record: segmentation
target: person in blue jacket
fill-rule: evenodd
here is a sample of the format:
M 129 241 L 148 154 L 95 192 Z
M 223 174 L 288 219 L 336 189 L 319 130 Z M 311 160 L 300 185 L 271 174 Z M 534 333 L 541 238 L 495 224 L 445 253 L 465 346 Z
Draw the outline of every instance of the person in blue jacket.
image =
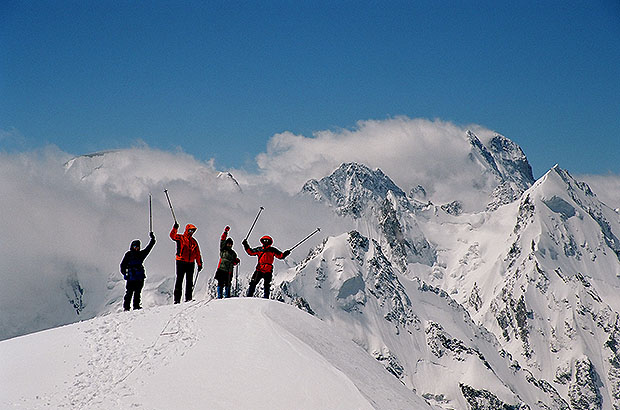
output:
M 150 231 L 150 242 L 144 249 L 140 249 L 141 244 L 139 240 L 135 240 L 131 243 L 130 250 L 125 254 L 120 266 L 120 270 L 126 281 L 126 292 L 124 298 L 124 302 L 123 306 L 125 311 L 130 310 L 132 298 L 133 298 L 133 310 L 141 309 L 141 293 L 144 283 L 146 277 L 143 263 L 156 242 L 154 233 Z

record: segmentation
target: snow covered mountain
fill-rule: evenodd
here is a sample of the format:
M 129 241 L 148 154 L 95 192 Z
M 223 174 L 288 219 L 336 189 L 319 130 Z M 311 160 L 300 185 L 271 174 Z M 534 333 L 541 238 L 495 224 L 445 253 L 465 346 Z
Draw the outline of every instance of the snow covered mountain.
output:
M 75 363 L 71 352 L 62 357 L 78 369 L 75 374 L 66 365 L 63 375 L 89 374 L 78 379 L 92 387 L 89 393 L 50 393 L 54 386 L 43 385 L 45 391 L 22 389 L 27 409 L 37 395 L 57 405 L 74 402 L 83 407 L 99 391 L 107 392 L 94 409 L 117 403 L 122 407 L 160 405 L 136 389 L 104 381 L 107 373 L 112 381 L 136 367 L 127 377 L 146 378 L 155 389 L 163 379 L 186 371 L 176 359 L 155 365 L 154 358 L 176 358 L 182 350 L 196 363 L 224 365 L 205 352 L 234 339 L 233 352 L 246 351 L 249 342 L 237 343 L 245 330 L 263 347 L 261 337 L 277 328 L 277 338 L 290 342 L 292 336 L 279 331 L 284 328 L 316 352 L 348 379 L 342 388 L 353 406 L 308 400 L 308 408 L 559 409 L 620 409 L 619 299 L 620 277 L 620 213 L 601 202 L 591 188 L 556 166 L 535 182 L 524 152 L 505 136 L 470 132 L 454 141 L 466 144 L 453 155 L 466 170 L 461 180 L 442 180 L 399 186 L 388 174 L 359 162 L 343 162 L 328 175 L 308 180 L 298 195 L 291 195 L 258 178 L 219 171 L 186 155 L 139 149 L 101 153 L 65 161 L 58 176 L 48 165 L 43 172 L 14 173 L 37 181 L 43 174 L 47 184 L 73 194 L 72 201 L 55 201 L 34 215 L 36 226 L 49 224 L 55 232 L 71 231 L 63 243 L 39 228 L 40 245 L 19 248 L 11 243 L 2 257 L 17 267 L 13 254 L 44 249 L 20 256 L 39 268 L 30 274 L 8 276 L 10 286 L 17 276 L 27 290 L 40 278 L 45 282 L 31 291 L 3 293 L 0 339 L 90 318 L 96 319 L 60 329 L 0 342 L 1 361 L 25 344 L 52 343 L 46 335 L 67 344 L 63 331 L 91 341 L 88 346 L 102 361 L 91 360 L 87 371 Z M 307 312 L 291 311 L 277 303 L 262 304 L 248 299 L 214 302 L 213 271 L 217 265 L 219 234 L 229 224 L 242 263 L 236 278 L 243 293 L 256 261 L 242 252 L 239 244 L 261 205 L 266 208 L 249 242 L 267 233 L 275 238 L 277 248 L 286 249 L 320 225 L 322 231 L 284 260 L 275 262 L 273 298 Z M 161 192 L 168 187 L 180 223 L 195 222 L 206 268 L 196 283 L 196 301 L 185 307 L 160 306 L 170 304 L 174 273 L 173 244 L 167 237 L 172 222 L 169 207 Z M 131 240 L 147 229 L 146 204 L 148 193 L 152 191 L 157 246 L 146 261 L 147 279 L 143 295 L 144 311 L 118 315 L 124 284 L 117 267 Z M 180 324 L 177 334 L 190 335 L 173 343 L 164 342 L 168 322 Z M 371 361 L 361 363 L 351 352 L 336 350 L 347 339 Z M 203 329 L 228 329 L 210 346 Z M 106 355 L 116 341 L 133 353 Z M 21 300 L 36 300 L 40 293 L 45 295 L 35 307 L 25 307 Z M 120 327 L 128 329 L 135 342 L 113 332 Z M 109 370 L 112 361 L 137 365 Z M 334 372 L 310 367 L 309 376 Z M 381 378 L 376 389 L 360 382 Z M 240 355 L 252 365 L 265 365 L 256 359 Z M 352 375 L 361 367 L 369 370 L 357 379 Z M 282 382 L 260 374 L 271 386 Z M 428 176 L 411 164 L 411 174 Z M 242 395 L 237 403 L 258 403 Z M 20 396 L 12 395 L 9 402 L 16 408 Z M 223 389 L 224 394 L 238 396 L 238 390 Z M 258 323 L 257 328 L 244 321 L 243 315 Z M 283 363 L 275 371 L 290 374 Z M 230 319 L 239 326 L 227 327 L 222 324 Z M 291 397 L 305 394 L 291 387 Z M 306 351 L 294 342 L 293 351 Z M 204 354 L 209 362 L 196 359 Z M 306 359 L 290 358 L 302 364 Z
M 408 263 L 421 263 L 432 266 L 435 261 L 435 251 L 426 239 L 414 218 L 408 217 L 414 211 L 424 209 L 427 205 L 413 199 L 408 199 L 406 194 L 387 176 L 380 170 L 373 171 L 364 165 L 353 163 L 343 164 L 330 175 L 318 181 L 314 180 L 308 181 L 302 189 L 301 194 L 309 196 L 331 207 L 339 215 L 352 217 L 356 222 L 356 227 L 367 232 L 368 236 L 380 238 L 381 244 L 385 249 L 388 257 L 406 271 Z
M 459 189 L 451 191 L 452 199 L 442 204 L 445 210 L 458 214 L 465 209 L 474 210 L 493 209 L 516 200 L 534 181 L 531 167 L 525 155 L 519 146 L 504 136 L 495 133 L 485 138 L 486 144 L 473 132 L 469 130 L 465 134 L 466 143 L 459 160 L 463 176 Z M 376 207 L 390 190 L 397 198 L 403 198 L 406 194 L 392 180 L 379 169 L 373 171 L 359 163 L 345 163 L 330 175 L 319 180 L 311 179 L 304 185 L 302 192 L 311 196 L 320 201 L 329 203 L 340 215 L 349 215 L 359 218 L 368 204 Z M 404 188 L 409 189 L 409 197 L 414 206 L 421 206 L 415 199 L 425 203 L 432 199 L 425 186 L 419 185 Z M 451 181 L 435 180 L 433 187 L 444 185 L 453 186 Z M 412 170 L 416 168 L 416 163 L 411 163 Z M 446 163 L 444 167 L 449 168 L 451 164 Z M 467 175 L 473 175 L 470 181 Z
M 428 337 L 436 316 L 419 318 L 426 310 L 414 302 L 424 299 L 414 291 L 429 287 L 449 293 L 451 301 L 466 310 L 476 323 L 493 335 L 490 349 L 509 363 L 487 365 L 495 375 L 525 373 L 526 387 L 519 393 L 515 380 L 504 381 L 518 398 L 506 401 L 512 404 L 524 403 L 531 408 L 583 409 L 620 408 L 619 356 L 617 351 L 620 274 L 620 219 L 617 212 L 601 203 L 587 185 L 574 180 L 568 172 L 555 167 L 526 191 L 527 179 L 513 178 L 510 182 L 524 191 L 518 201 L 482 213 L 455 215 L 442 207 L 422 207 L 416 200 L 407 205 L 403 191 L 391 184 L 383 173 L 351 164 L 346 164 L 319 182 L 311 180 L 303 190 L 340 213 L 347 214 L 348 205 L 360 198 L 354 215 L 365 215 L 368 222 L 381 201 L 402 204 L 393 208 L 397 220 L 413 220 L 418 232 L 437 253 L 433 263 L 404 265 L 399 258 L 389 255 L 390 244 L 380 223 L 371 240 L 353 231 L 339 241 L 330 239 L 282 283 L 283 300 L 295 303 L 340 327 L 350 326 L 360 344 L 409 386 L 421 388 L 428 376 L 416 381 L 421 359 L 408 348 L 425 345 L 422 329 L 426 332 L 426 346 L 434 346 Z M 461 396 L 457 388 L 468 373 L 466 368 L 452 386 L 424 391 L 425 397 L 440 397 L 438 404 L 450 408 Z M 480 352 L 483 348 L 466 342 L 477 338 L 470 336 L 457 340 L 460 351 Z M 497 392 L 491 377 L 485 377 L 487 384 L 473 389 Z M 450 363 L 450 374 L 458 374 L 458 364 Z M 400 337 L 412 338 L 417 333 L 420 340 L 394 341 Z M 448 321 L 439 319 L 442 333 Z M 456 334 L 449 327 L 446 334 Z M 456 408 L 465 408 L 462 401 Z
M 330 175 L 318 181 L 314 180 L 308 181 L 302 189 L 302 193 L 313 196 L 316 200 L 324 202 L 333 207 L 338 214 L 355 218 L 360 218 L 367 209 L 378 207 L 382 204 L 389 191 L 397 198 L 402 199 L 407 196 L 394 182 L 379 169 L 373 171 L 363 164 L 348 163 L 342 165 Z
M 295 305 L 346 332 L 392 374 L 413 391 L 440 408 L 521 408 L 526 404 L 543 403 L 554 409 L 555 398 L 547 396 L 547 392 L 530 385 L 530 374 L 517 367 L 492 334 L 472 321 L 467 311 L 440 289 L 431 287 L 419 280 L 408 280 L 399 275 L 382 252 L 377 242 L 352 231 L 339 237 L 328 239 L 285 277 L 281 274 L 279 299 Z

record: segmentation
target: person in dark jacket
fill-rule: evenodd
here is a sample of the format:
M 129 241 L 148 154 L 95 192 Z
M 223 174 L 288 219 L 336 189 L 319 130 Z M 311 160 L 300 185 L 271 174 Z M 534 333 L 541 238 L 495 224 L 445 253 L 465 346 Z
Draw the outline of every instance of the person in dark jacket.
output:
M 203 265 L 199 245 L 193 235 L 197 229 L 195 225 L 187 223 L 184 234 L 178 234 L 179 225 L 175 222 L 169 236 L 172 240 L 176 242 L 177 246 L 176 259 L 176 278 L 174 292 L 174 304 L 180 303 L 182 295 L 182 284 L 185 277 L 185 301 L 192 301 L 194 283 L 193 283 L 195 264 L 197 264 L 197 272 L 201 272 Z
M 144 283 L 146 277 L 143 263 L 155 244 L 156 240 L 153 232 L 150 232 L 150 242 L 144 249 L 140 249 L 141 244 L 139 240 L 135 240 L 131 243 L 130 250 L 125 254 L 120 266 L 120 270 L 126 281 L 126 292 L 124 298 L 124 302 L 123 306 L 125 311 L 130 310 L 132 298 L 133 298 L 133 310 L 141 309 L 141 293 Z
M 250 281 L 247 297 L 253 297 L 256 286 L 261 279 L 264 279 L 264 298 L 268 299 L 270 295 L 270 288 L 273 272 L 273 264 L 274 258 L 283 259 L 287 257 L 290 253 L 290 249 L 283 252 L 272 246 L 274 240 L 269 236 L 264 236 L 260 239 L 262 247 L 252 248 L 251 249 L 246 239 L 242 243 L 247 254 L 251 256 L 258 256 L 258 259 L 255 271 Z
M 215 276 L 218 283 L 217 288 L 217 297 L 218 299 L 230 297 L 230 293 L 234 266 L 238 264 L 239 260 L 236 253 L 232 248 L 233 244 L 233 240 L 227 237 L 230 227 L 226 226 L 220 240 L 220 258 Z

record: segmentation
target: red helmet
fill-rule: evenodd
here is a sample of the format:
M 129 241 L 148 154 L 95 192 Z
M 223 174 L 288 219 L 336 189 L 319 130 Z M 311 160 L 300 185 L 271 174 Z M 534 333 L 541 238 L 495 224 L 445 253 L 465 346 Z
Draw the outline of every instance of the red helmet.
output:
M 260 242 L 266 247 L 271 246 L 269 245 L 273 244 L 273 240 L 270 236 L 264 235 L 266 236 L 261 237 Z

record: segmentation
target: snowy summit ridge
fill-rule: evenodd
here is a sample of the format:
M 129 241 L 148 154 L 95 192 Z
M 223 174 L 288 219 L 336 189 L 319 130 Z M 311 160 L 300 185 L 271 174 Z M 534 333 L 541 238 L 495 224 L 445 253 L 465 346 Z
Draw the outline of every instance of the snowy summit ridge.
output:
M 130 314 L 108 315 L 84 322 L 3 342 L 0 346 L 0 354 L 3 358 L 3 372 L 0 376 L 4 392 L 0 402 L 3 408 L 27 408 L 33 410 L 47 408 L 100 409 L 145 407 L 152 410 L 177 408 L 192 409 L 292 409 L 354 408 L 363 410 L 403 408 L 432 409 L 425 401 L 413 395 L 393 377 L 381 371 L 381 366 L 344 335 L 318 320 L 292 307 L 276 302 L 237 298 L 224 301 L 192 302 L 183 306 L 163 306 Z M 24 365 L 20 351 L 32 345 L 32 352 L 41 352 L 40 345 L 54 350 L 54 354 L 36 354 L 37 370 Z M 254 355 L 257 349 L 263 354 Z

